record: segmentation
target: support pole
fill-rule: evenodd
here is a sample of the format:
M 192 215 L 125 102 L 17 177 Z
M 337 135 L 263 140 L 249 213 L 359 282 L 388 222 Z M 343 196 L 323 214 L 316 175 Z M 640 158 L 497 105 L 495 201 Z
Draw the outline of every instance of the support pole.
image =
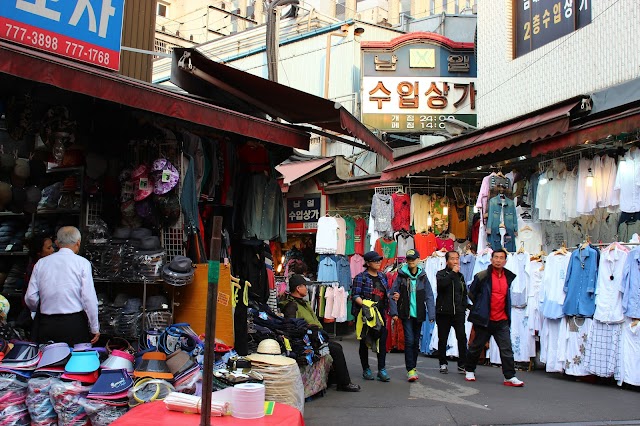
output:
M 213 370 L 215 359 L 215 328 L 219 275 L 222 226 L 222 216 L 214 216 L 213 229 L 210 246 L 210 252 L 208 264 L 208 283 L 205 334 L 203 381 L 202 390 L 201 417 L 200 426 L 210 426 L 211 422 L 211 411 Z

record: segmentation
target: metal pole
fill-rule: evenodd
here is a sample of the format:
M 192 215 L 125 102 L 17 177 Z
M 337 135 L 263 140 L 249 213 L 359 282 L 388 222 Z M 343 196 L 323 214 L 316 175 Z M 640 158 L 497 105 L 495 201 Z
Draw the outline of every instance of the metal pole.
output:
M 215 359 L 215 326 L 220 262 L 219 262 L 221 246 L 222 222 L 222 216 L 214 216 L 213 229 L 210 246 L 210 252 L 208 264 L 208 281 L 207 302 L 205 332 L 204 361 L 202 393 L 201 416 L 200 426 L 210 426 L 211 421 L 212 379 L 212 375 Z

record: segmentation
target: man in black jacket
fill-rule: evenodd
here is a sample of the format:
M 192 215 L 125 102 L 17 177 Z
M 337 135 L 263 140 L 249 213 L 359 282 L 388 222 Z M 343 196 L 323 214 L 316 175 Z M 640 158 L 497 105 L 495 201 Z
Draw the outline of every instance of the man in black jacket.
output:
M 467 287 L 463 276 L 460 272 L 460 258 L 458 252 L 450 251 L 445 254 L 446 264 L 445 269 L 441 270 L 436 274 L 437 282 L 436 321 L 438 329 L 438 348 L 440 368 L 440 372 L 444 374 L 448 373 L 448 364 L 446 354 L 448 337 L 452 326 L 455 332 L 458 345 L 458 372 L 463 373 L 466 359 L 467 342 L 464 324 L 467 305 Z
M 468 350 L 466 366 L 465 381 L 475 381 L 475 370 L 481 352 L 492 335 L 499 347 L 505 386 L 523 387 L 524 383 L 515 376 L 515 371 L 510 328 L 510 313 L 511 309 L 510 294 L 510 287 L 516 275 L 512 272 L 504 268 L 507 261 L 507 252 L 503 249 L 498 249 L 492 252 L 491 263 L 487 270 L 476 274 L 469 290 L 469 296 L 474 305 L 469 315 L 469 321 L 474 324 L 475 337 Z

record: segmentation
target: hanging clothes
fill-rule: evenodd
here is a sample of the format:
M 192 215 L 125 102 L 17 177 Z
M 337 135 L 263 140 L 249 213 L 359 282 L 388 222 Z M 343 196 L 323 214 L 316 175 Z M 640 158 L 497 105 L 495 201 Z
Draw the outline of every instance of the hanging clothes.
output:
M 620 361 L 619 369 L 615 376 L 619 386 L 625 383 L 635 386 L 640 386 L 640 324 L 637 319 L 633 320 L 628 318 L 623 325 L 622 330 Z
M 344 218 L 346 224 L 345 235 L 346 240 L 345 251 L 345 255 L 349 256 L 355 254 L 355 234 L 356 222 L 354 218 L 350 216 Z
M 392 194 L 394 213 L 392 221 L 392 228 L 396 231 L 403 230 L 409 231 L 410 227 L 411 199 L 409 195 L 404 193 L 397 193 Z
M 543 317 L 551 319 L 558 319 L 563 317 L 563 306 L 565 299 L 564 285 L 571 256 L 569 253 L 562 253 L 558 252 L 547 256 L 543 279 L 544 286 L 543 291 L 544 296 L 543 298 L 542 309 Z
M 326 216 L 319 218 L 316 236 L 316 245 L 315 252 L 319 254 L 336 254 L 338 247 L 338 224 L 335 217 Z
M 344 218 L 338 216 L 335 218 L 337 225 L 337 243 L 336 254 L 341 255 L 345 255 L 346 249 L 346 222 Z
M 455 235 L 459 239 L 464 239 L 468 238 L 468 226 L 467 205 L 464 203 L 459 204 L 454 201 L 450 203 L 449 208 L 449 231 Z
M 361 217 L 355 218 L 354 243 L 354 250 L 357 255 L 363 256 L 365 252 L 365 242 L 368 228 L 366 220 Z
M 604 249 L 601 253 L 595 301 L 596 307 L 594 315 L 594 319 L 607 323 L 618 323 L 624 321 L 624 314 L 622 308 L 622 281 L 628 252 L 625 247 L 615 243 Z
M 325 282 L 338 282 L 338 267 L 337 269 L 338 256 L 334 255 L 321 255 L 320 258 L 317 277 L 318 281 Z
M 476 260 L 476 257 L 470 253 L 460 255 L 460 271 L 463 275 L 466 282 L 469 286 L 473 279 L 473 272 Z
M 345 256 L 337 256 L 336 264 L 337 274 L 337 280 L 340 286 L 346 290 L 350 290 L 351 285 L 352 281 L 350 263 L 349 259 Z
M 381 265 L 381 270 L 383 270 L 389 265 L 394 263 L 396 257 L 397 251 L 397 242 L 392 239 L 388 239 L 383 237 L 377 240 L 375 247 L 375 251 L 383 257 Z
M 527 307 L 528 328 L 533 333 L 541 330 L 543 317 L 542 315 L 541 306 L 543 295 L 543 287 L 544 265 L 541 260 L 536 259 L 530 262 L 529 268 L 530 270 L 530 282 Z
M 631 251 L 628 256 L 625 263 L 623 279 L 621 284 L 623 296 L 622 305 L 623 311 L 626 316 L 632 318 L 640 318 L 640 245 Z
M 561 319 L 555 319 L 545 318 L 542 327 L 540 334 L 540 362 L 546 363 L 545 372 L 563 372 L 564 366 L 563 360 L 560 357 L 557 341 L 558 343 L 560 336 Z
M 590 318 L 580 318 L 573 316 L 565 317 L 561 320 L 558 347 L 558 357 L 564 364 L 564 372 L 569 375 L 576 376 L 586 376 L 590 374 L 585 361 L 586 355 L 586 346 L 592 321 Z
M 576 210 L 578 214 L 591 214 L 597 206 L 598 199 L 597 194 L 597 186 L 594 178 L 594 184 L 591 186 L 587 186 L 586 181 L 589 174 L 594 177 L 595 177 L 594 171 L 596 164 L 590 159 L 583 158 L 579 160 L 578 171 L 578 180 L 577 201 Z
M 356 254 L 350 257 L 350 266 L 351 278 L 353 279 L 357 275 L 363 271 L 365 266 L 364 258 L 359 254 Z
M 392 221 L 394 217 L 394 203 L 392 197 L 387 194 L 376 193 L 373 197 L 371 208 L 371 216 L 374 220 L 374 227 L 376 231 L 383 235 L 391 235 L 393 231 L 392 225 Z
M 630 149 L 624 156 L 620 158 L 616 175 L 614 190 L 619 191 L 619 204 L 621 212 L 632 213 L 640 211 L 640 180 L 640 150 L 636 149 Z
M 428 230 L 427 219 L 428 213 L 431 208 L 430 201 L 430 197 L 426 195 L 414 193 L 411 197 L 410 214 L 410 222 L 416 233 L 427 232 Z
M 400 261 L 404 261 L 407 251 L 411 249 L 415 249 L 414 238 L 410 234 L 402 233 L 396 233 L 397 249 L 397 256 Z
M 419 252 L 423 259 L 431 255 L 435 251 L 437 250 L 437 242 L 435 234 L 431 233 L 417 233 L 414 237 L 414 248 Z
M 594 320 L 591 326 L 586 344 L 585 361 L 586 366 L 589 373 L 594 374 L 600 377 L 613 377 L 617 366 L 620 353 L 620 348 L 622 329 L 622 323 L 613 324 L 609 324 Z
M 577 315 L 584 317 L 592 317 L 595 311 L 595 300 L 596 284 L 598 273 L 598 258 L 596 250 L 589 246 L 582 247 L 572 253 L 563 289 L 566 295 L 563 305 L 563 314 L 571 316 Z

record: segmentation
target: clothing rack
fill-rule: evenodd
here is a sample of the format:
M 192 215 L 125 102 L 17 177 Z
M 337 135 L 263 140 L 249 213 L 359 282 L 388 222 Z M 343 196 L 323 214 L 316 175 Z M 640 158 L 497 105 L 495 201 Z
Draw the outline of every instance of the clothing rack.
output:
M 306 284 L 307 286 L 314 285 L 328 287 L 332 286 L 338 282 L 334 281 L 307 281 Z M 335 339 L 342 341 L 342 337 L 338 337 L 337 334 L 337 323 L 335 320 L 333 323 L 333 333 L 331 333 L 327 332 L 330 338 Z
M 343 213 L 348 214 L 361 215 L 366 216 L 370 214 L 370 210 L 354 209 L 342 209 L 336 208 L 338 209 L 327 209 L 327 214 L 332 213 L 342 214 Z

